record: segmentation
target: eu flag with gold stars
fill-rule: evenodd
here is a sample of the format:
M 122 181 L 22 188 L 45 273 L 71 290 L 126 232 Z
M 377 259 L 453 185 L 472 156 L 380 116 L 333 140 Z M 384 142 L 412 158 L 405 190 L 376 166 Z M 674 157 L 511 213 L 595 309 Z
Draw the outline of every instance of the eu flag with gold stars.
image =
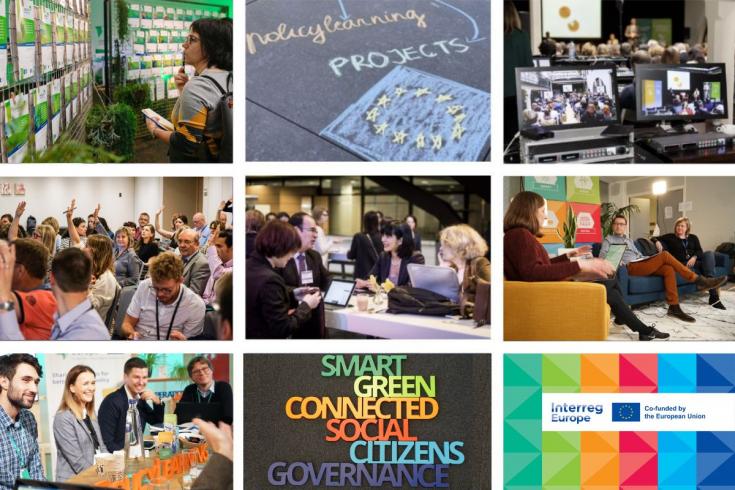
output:
M 344 111 L 319 134 L 366 160 L 381 161 L 478 161 L 489 148 L 490 134 L 490 94 L 456 82 L 399 65 Z

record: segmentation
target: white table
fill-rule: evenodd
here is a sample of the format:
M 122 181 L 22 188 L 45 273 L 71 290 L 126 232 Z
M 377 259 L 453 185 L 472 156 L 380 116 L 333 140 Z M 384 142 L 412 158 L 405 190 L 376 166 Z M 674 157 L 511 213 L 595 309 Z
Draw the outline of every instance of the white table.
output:
M 326 327 L 353 333 L 391 339 L 490 339 L 490 325 L 474 328 L 474 321 L 447 317 L 384 313 L 387 306 L 387 297 L 381 307 L 375 307 L 371 296 L 367 312 L 359 312 L 356 306 L 356 297 L 352 296 L 350 303 L 351 307 L 335 310 L 326 309 Z

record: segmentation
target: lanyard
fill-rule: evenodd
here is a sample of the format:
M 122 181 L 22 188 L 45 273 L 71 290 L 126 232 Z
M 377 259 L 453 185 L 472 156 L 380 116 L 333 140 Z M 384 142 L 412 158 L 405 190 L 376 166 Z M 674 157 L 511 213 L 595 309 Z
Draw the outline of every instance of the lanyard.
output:
M 689 259 L 690 257 L 690 255 L 688 249 L 688 239 L 681 239 L 681 241 L 683 245 L 686 258 Z
M 200 391 L 199 391 L 197 387 L 197 402 L 201 404 L 203 399 L 206 400 L 206 404 L 209 404 L 211 400 L 213 394 L 211 390 L 210 389 L 209 393 L 206 398 L 202 398 Z
M 170 321 L 169 327 L 166 336 L 165 340 L 169 340 L 170 335 L 177 312 L 180 304 L 183 298 L 183 291 L 181 291 Z M 159 312 L 159 302 L 156 297 L 156 326 L 157 340 L 161 340 L 160 337 Z
M 27 461 L 24 462 L 21 451 L 16 440 L 15 439 L 10 430 L 7 433 L 10 441 L 16 453 L 17 459 L 21 470 L 27 470 Z

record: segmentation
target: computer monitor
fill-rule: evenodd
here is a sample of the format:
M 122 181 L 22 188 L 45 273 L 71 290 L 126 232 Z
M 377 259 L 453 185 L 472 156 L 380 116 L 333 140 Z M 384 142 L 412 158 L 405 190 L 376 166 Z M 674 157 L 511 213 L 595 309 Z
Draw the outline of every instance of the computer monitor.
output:
M 690 121 L 728 118 L 727 87 L 725 64 L 659 65 L 637 64 L 635 68 L 636 112 L 638 121 Z
M 565 129 L 611 125 L 619 121 L 619 99 L 614 65 L 602 66 L 572 66 L 541 68 L 516 68 L 516 79 L 519 127 L 525 129 L 536 127 L 545 127 L 549 129 Z

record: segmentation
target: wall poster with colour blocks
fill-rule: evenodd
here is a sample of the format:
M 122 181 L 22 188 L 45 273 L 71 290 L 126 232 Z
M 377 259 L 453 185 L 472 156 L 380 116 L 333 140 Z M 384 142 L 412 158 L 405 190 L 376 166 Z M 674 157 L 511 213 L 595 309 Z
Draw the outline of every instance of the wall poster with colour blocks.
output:
M 735 354 L 508 354 L 504 359 L 504 489 L 509 490 L 549 489 L 630 490 L 735 490 Z M 560 416 L 575 420 L 578 427 L 548 430 Z M 577 404 L 557 403 L 560 399 L 581 401 Z M 599 400 L 615 401 L 607 405 Z

